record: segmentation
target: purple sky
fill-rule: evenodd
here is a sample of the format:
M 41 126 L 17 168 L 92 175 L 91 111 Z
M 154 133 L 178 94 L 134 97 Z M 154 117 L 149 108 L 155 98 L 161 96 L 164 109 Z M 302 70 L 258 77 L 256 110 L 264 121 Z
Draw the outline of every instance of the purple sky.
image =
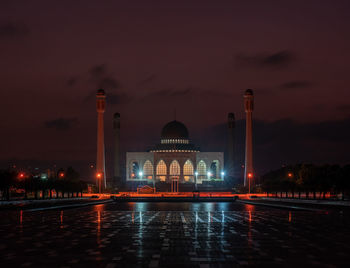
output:
M 11 1 L 1 0 L 0 5 L 0 56 L 1 108 L 0 159 L 2 168 L 9 164 L 50 166 L 54 165 L 74 165 L 84 174 L 87 167 L 95 161 L 96 131 L 95 90 L 102 87 L 107 91 L 106 132 L 107 162 L 110 171 L 112 137 L 111 132 L 113 112 L 121 112 L 123 150 L 144 150 L 159 140 L 161 128 L 167 122 L 174 119 L 174 109 L 177 108 L 177 119 L 186 124 L 194 143 L 206 150 L 223 151 L 226 134 L 224 127 L 228 112 L 234 112 L 238 121 L 244 118 L 243 93 L 246 88 L 253 88 L 255 95 L 255 163 L 260 172 L 288 163 L 303 161 L 348 163 L 350 127 L 349 75 L 350 43 L 350 1 L 107 1 L 52 1 Z M 242 121 L 237 129 L 237 158 L 242 159 L 244 125 Z

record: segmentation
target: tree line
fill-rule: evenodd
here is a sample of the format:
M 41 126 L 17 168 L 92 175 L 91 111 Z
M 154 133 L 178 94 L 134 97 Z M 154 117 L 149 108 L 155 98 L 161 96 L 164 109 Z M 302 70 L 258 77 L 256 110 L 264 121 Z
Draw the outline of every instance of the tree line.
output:
M 281 196 L 290 197 L 294 198 L 296 194 L 300 198 L 302 193 L 307 198 L 313 197 L 312 198 L 316 199 L 317 195 L 325 199 L 328 192 L 331 196 L 337 196 L 341 194 L 343 200 L 350 190 L 350 165 L 341 166 L 337 165 L 319 165 L 321 166 L 310 164 L 296 164 L 298 165 L 287 166 L 267 173 L 261 177 L 261 186 L 263 191 L 267 192 L 268 195 L 272 193 L 276 196 L 280 195 Z
M 22 189 L 24 192 L 24 198 L 27 199 L 29 195 L 33 195 L 34 199 L 38 199 L 41 193 L 41 198 L 53 198 L 53 193 L 56 193 L 56 198 L 61 197 L 70 197 L 82 195 L 83 190 L 87 189 L 87 183 L 81 180 L 78 172 L 77 172 L 71 167 L 69 167 L 65 170 L 61 169 L 56 173 L 46 178 L 41 178 L 41 176 L 32 174 L 27 172 L 18 172 L 7 169 L 0 169 L 0 190 L 2 199 L 10 200 L 11 192 L 15 192 Z

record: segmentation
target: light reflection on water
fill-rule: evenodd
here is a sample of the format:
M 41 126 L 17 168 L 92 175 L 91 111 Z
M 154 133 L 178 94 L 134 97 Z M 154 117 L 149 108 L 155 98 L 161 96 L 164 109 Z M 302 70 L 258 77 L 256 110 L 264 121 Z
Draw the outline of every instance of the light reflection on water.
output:
M 158 202 L 160 203 L 152 202 L 129 202 L 125 203 L 116 203 L 116 210 L 126 210 L 138 212 L 155 211 L 203 211 L 207 212 L 236 210 L 231 208 L 233 208 L 234 204 L 229 202 L 217 202 L 219 203 L 211 202 L 203 202 L 199 203 L 187 202 L 178 202 L 180 203 L 172 202 Z

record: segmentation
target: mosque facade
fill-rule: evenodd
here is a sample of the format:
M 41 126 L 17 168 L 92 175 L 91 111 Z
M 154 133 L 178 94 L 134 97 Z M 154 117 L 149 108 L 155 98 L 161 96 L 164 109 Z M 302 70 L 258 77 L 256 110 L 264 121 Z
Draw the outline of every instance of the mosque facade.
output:
M 134 186 L 148 185 L 161 191 L 182 192 L 192 190 L 197 190 L 209 185 L 213 186 L 218 185 L 222 185 L 225 179 L 224 162 L 224 152 L 201 152 L 200 148 L 191 143 L 187 127 L 181 122 L 175 120 L 166 124 L 162 129 L 160 143 L 156 145 L 147 152 L 126 152 L 126 180 L 127 184 Z

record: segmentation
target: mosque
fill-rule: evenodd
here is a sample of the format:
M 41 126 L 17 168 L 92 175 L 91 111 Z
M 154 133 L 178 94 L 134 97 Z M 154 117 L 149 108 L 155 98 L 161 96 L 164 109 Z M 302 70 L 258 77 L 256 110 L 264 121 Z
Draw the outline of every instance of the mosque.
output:
M 228 185 L 224 183 L 230 181 L 235 176 L 234 147 L 235 118 L 233 113 L 228 114 L 227 128 L 228 132 L 226 166 L 224 166 L 224 152 L 203 152 L 191 142 L 187 127 L 182 123 L 175 120 L 168 123 L 162 128 L 160 138 L 160 143 L 154 146 L 149 150 L 145 152 L 126 152 L 125 170 L 125 174 L 122 174 L 120 151 L 120 114 L 115 112 L 113 120 L 114 144 L 114 175 L 107 178 L 105 172 L 104 119 L 103 115 L 105 110 L 105 91 L 101 89 L 97 91 L 96 100 L 98 117 L 97 124 L 97 149 L 96 172 L 96 181 L 100 192 L 107 188 L 120 189 L 120 185 L 124 185 L 126 189 L 131 190 L 147 186 L 157 191 L 166 192 L 182 192 L 198 190 L 215 190 Z M 246 144 L 245 161 L 244 186 L 250 186 L 250 182 L 253 178 L 252 135 L 253 92 L 249 88 L 244 95 L 244 104 L 246 115 Z
M 188 190 L 194 190 L 206 184 L 210 183 L 218 184 L 223 182 L 225 177 L 224 166 L 224 152 L 201 152 L 200 148 L 191 143 L 187 127 L 182 123 L 176 120 L 168 123 L 162 128 L 160 142 L 147 152 L 126 152 L 126 182 L 130 184 L 148 184 L 162 191 L 181 192 Z

